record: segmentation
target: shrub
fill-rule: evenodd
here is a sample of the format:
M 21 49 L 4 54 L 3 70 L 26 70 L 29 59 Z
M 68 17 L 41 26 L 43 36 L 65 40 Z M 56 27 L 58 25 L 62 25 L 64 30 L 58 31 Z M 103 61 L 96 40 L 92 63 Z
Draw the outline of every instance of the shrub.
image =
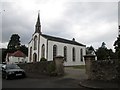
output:
M 46 60 L 43 56 L 40 60 L 41 61 L 47 61 L 47 58 Z

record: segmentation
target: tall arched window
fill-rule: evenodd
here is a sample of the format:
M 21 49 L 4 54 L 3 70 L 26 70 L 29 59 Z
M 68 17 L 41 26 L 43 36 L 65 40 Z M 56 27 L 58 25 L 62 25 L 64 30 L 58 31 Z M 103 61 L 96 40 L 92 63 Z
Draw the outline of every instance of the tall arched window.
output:
M 83 49 L 80 49 L 80 52 L 81 62 L 83 62 Z
M 33 62 L 36 62 L 37 60 L 37 54 L 35 52 L 33 55 Z
M 30 61 L 31 63 L 32 57 L 32 47 L 30 47 L 30 59 L 29 57 Z
M 53 60 L 57 55 L 57 45 L 54 45 L 53 48 Z
M 75 60 L 75 48 L 73 47 L 72 52 L 72 56 L 74 62 Z
M 67 61 L 67 48 L 68 47 L 64 46 L 64 60 Z
M 35 36 L 34 39 L 34 50 L 38 49 L 37 48 L 37 36 Z
M 41 50 L 41 57 L 44 57 L 45 59 L 45 45 L 43 43 Z

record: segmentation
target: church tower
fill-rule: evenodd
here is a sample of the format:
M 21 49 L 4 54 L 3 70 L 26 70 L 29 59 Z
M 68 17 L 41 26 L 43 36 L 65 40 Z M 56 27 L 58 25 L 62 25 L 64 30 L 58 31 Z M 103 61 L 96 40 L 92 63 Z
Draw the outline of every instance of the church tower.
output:
M 35 27 L 35 33 L 37 33 L 41 34 L 41 26 L 39 14 L 38 12 L 38 16 L 37 21 Z

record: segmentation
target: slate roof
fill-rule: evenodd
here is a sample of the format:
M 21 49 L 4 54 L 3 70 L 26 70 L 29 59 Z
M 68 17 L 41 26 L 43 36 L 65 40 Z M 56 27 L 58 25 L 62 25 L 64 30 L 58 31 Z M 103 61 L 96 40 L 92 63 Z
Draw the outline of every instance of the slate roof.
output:
M 87 45 L 84 45 L 75 41 L 71 40 L 63 39 L 64 38 L 55 37 L 43 34 L 41 34 L 43 37 L 49 40 L 54 41 L 65 43 L 76 45 L 83 46 L 85 47 Z

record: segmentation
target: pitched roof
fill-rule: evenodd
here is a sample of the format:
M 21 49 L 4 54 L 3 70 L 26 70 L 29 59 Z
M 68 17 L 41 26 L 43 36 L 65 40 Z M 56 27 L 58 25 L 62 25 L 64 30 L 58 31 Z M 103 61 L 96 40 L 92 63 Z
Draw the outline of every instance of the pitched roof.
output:
M 26 57 L 26 55 L 22 52 L 19 50 L 15 52 L 10 55 L 10 56 L 21 57 Z
M 87 45 L 84 45 L 75 41 L 71 40 L 63 39 L 64 38 L 55 37 L 43 34 L 41 34 L 42 36 L 49 40 L 54 41 L 65 43 L 76 45 L 83 46 L 85 47 Z

